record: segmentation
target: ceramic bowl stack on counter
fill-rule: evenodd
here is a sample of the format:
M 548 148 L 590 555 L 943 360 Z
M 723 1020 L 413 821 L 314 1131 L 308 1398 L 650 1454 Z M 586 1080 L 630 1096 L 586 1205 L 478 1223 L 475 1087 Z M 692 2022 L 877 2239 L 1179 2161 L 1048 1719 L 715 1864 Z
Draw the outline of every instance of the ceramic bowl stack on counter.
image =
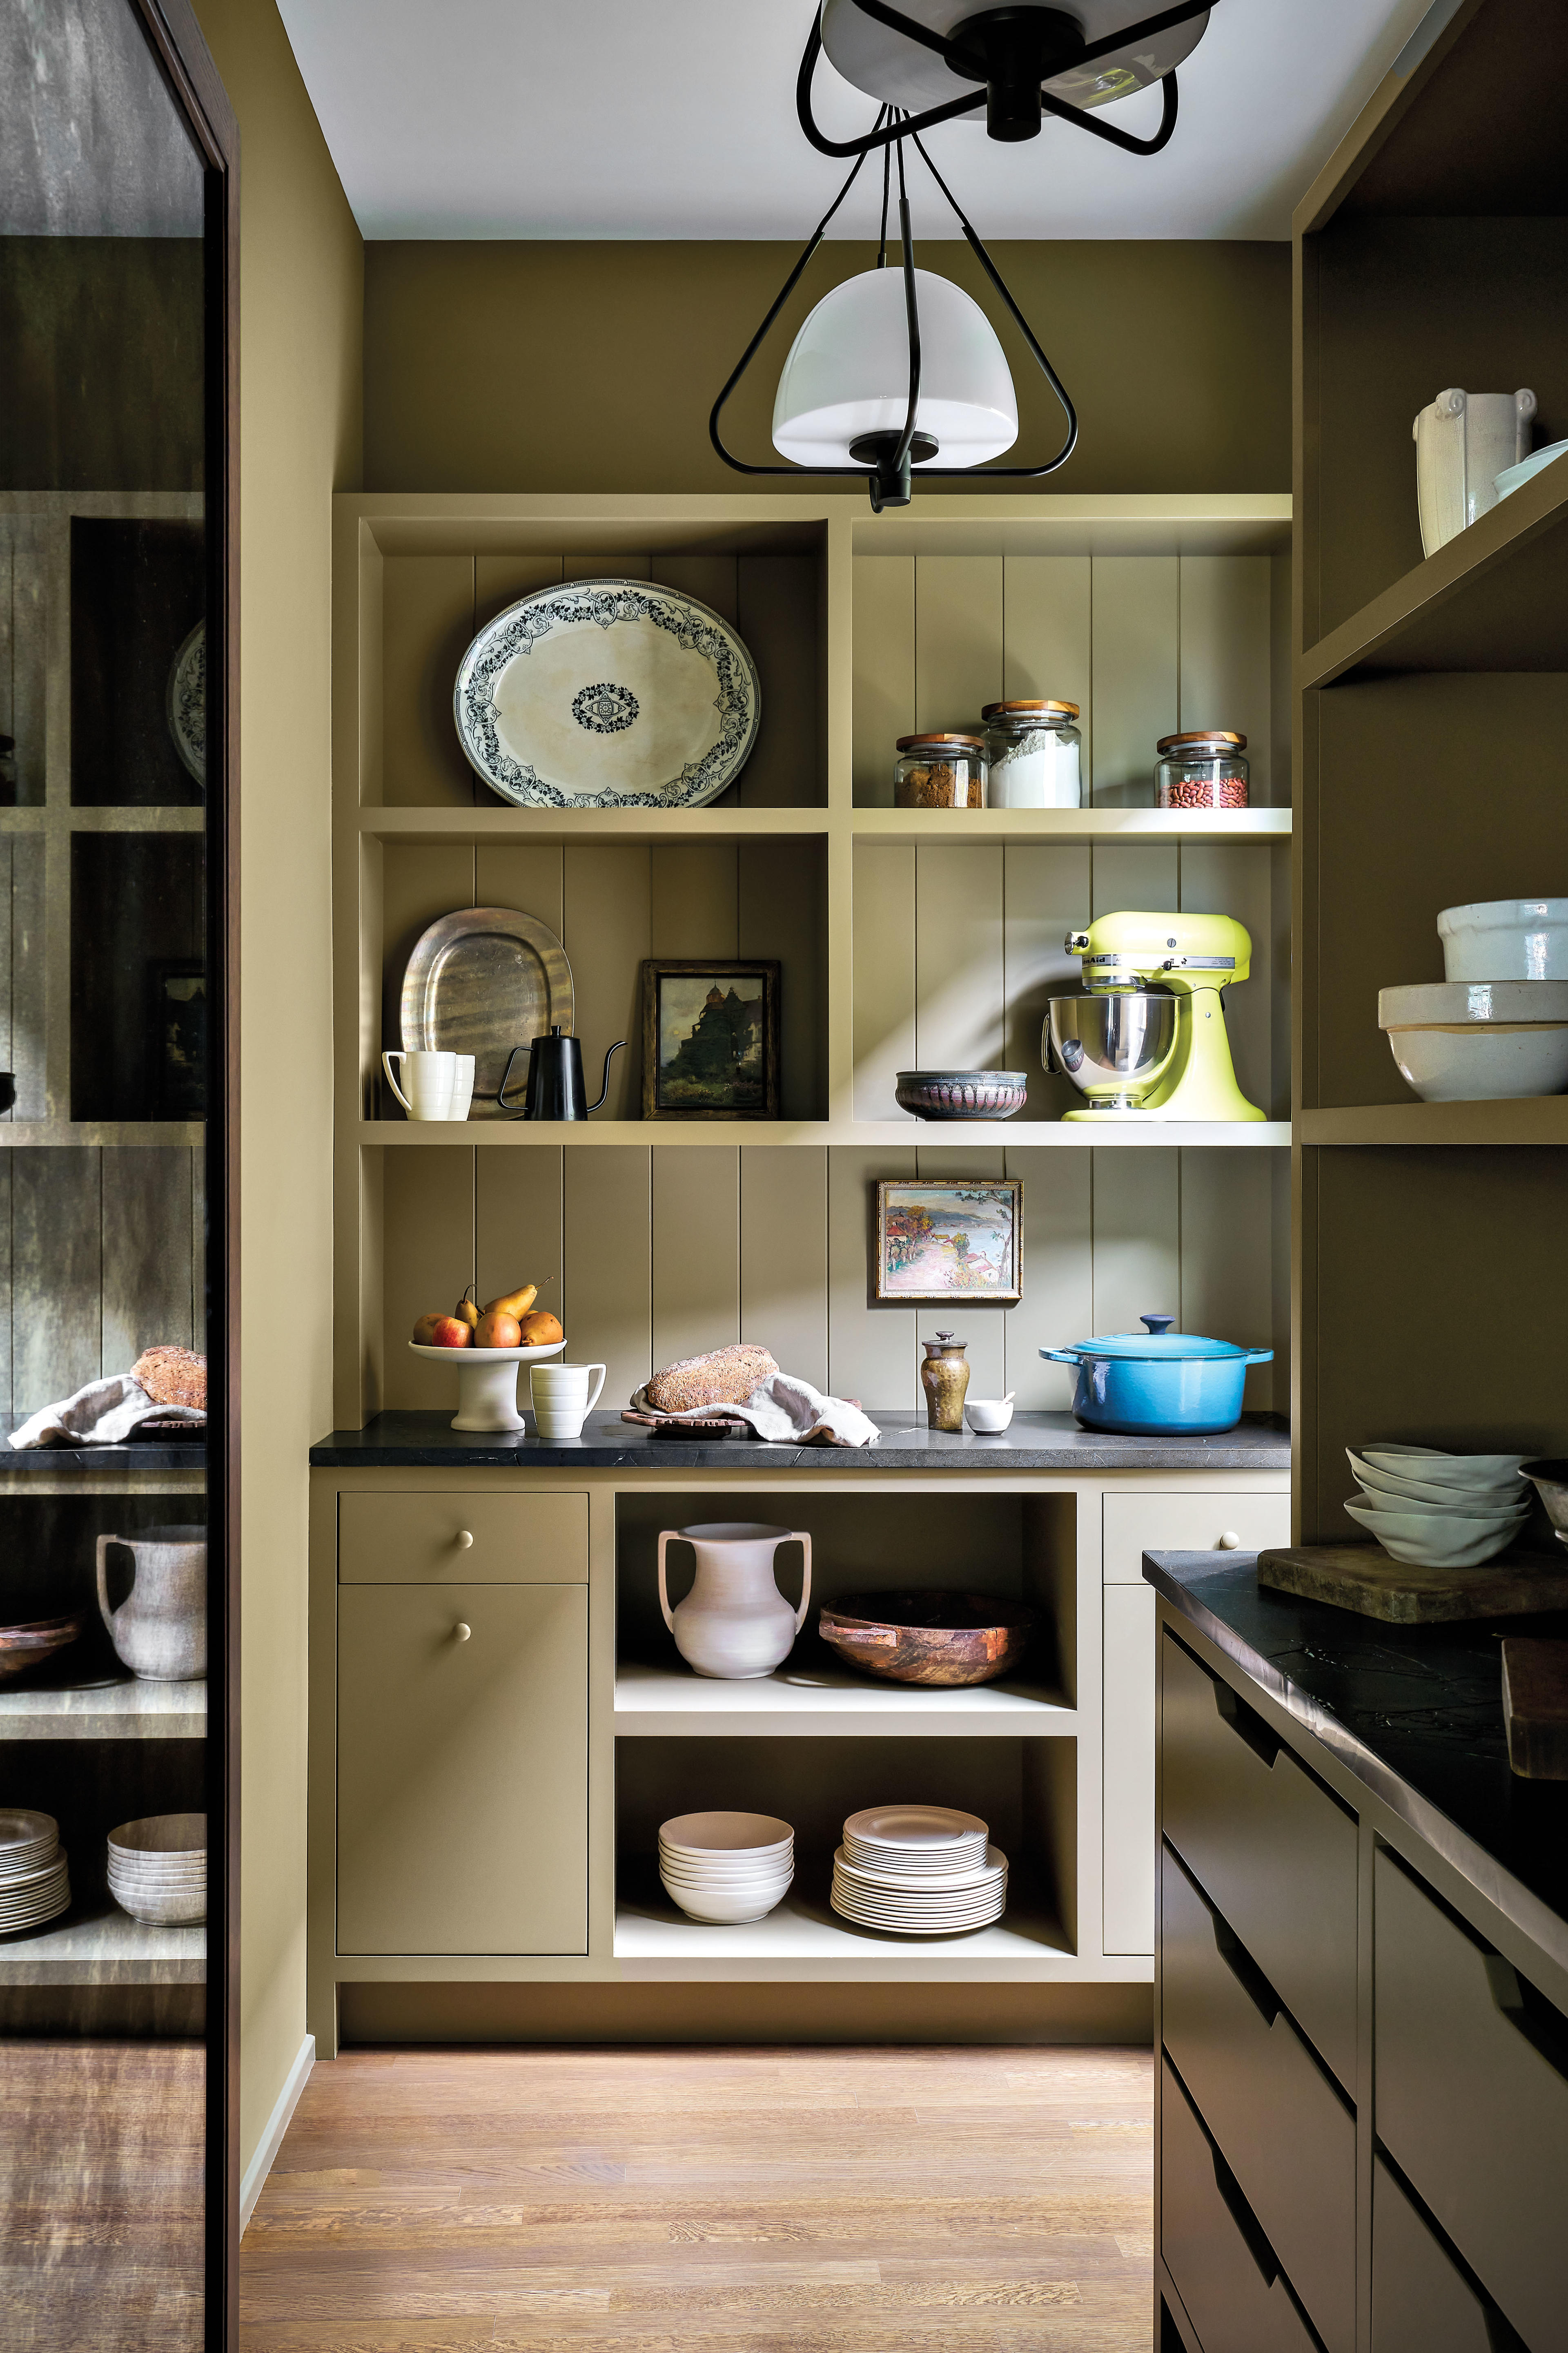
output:
M 1531 1506 L 1532 1496 L 1518 1477 L 1523 1454 L 1457 1455 L 1428 1448 L 1373 1440 L 1360 1453 L 1345 1450 L 1362 1494 L 1344 1508 L 1396 1560 L 1414 1567 L 1465 1568 L 1479 1566 L 1504 1550 L 1516 1537 Z
M 1556 1094 L 1568 1090 L 1568 898 L 1537 898 L 1479 903 L 1443 910 L 1436 921 L 1445 960 L 1446 980 L 1380 989 L 1378 1017 L 1402 1075 L 1418 1096 L 1428 1101 L 1491 1100 Z
M 672 1901 L 691 1918 L 717 1925 L 757 1921 L 773 1910 L 787 1892 L 794 1876 L 794 1833 L 791 1825 L 776 1818 L 747 1812 L 715 1811 L 685 1815 L 664 1822 L 659 1831 L 659 1877 Z
M 132 1917 L 152 1926 L 195 1925 L 206 1918 L 206 1816 L 198 1812 L 139 1819 L 121 1825 L 110 1833 L 108 1843 L 108 1884 L 116 1904 Z
M 913 1805 L 873 1807 L 847 1819 L 843 1843 L 836 1854 L 831 1903 L 834 1911 L 856 1926 L 904 1935 L 952 1936 L 988 1926 L 1004 1915 L 1007 1895 L 1007 1859 L 989 1843 L 988 1824 L 973 1815 L 949 1809 Z
M 67 1856 L 59 1848 L 58 1822 L 44 1813 L 15 1809 L 0 1809 L 0 1938 L 39 1926 L 68 1909 L 71 1901 Z

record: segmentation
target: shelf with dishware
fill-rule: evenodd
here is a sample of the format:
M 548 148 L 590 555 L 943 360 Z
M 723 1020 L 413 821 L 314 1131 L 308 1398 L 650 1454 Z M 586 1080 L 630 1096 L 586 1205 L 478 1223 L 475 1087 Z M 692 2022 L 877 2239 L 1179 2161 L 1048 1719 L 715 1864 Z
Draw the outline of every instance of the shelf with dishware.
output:
M 855 1736 L 1077 1736 L 1078 1712 L 1048 1691 L 1015 1677 L 971 1688 L 942 1689 L 874 1683 L 837 1663 L 784 1666 L 767 1677 L 729 1683 L 694 1675 L 677 1662 L 621 1661 L 617 1666 L 613 1701 L 616 1736 L 697 1737 Z
M 668 843 L 721 843 L 825 836 L 844 822 L 843 812 L 825 807 L 574 810 L 364 806 L 358 810 L 357 830 L 363 839 L 430 847 L 456 842 L 542 848 L 587 842 L 651 848 Z M 853 838 L 918 844 L 1035 842 L 1085 845 L 1261 844 L 1289 839 L 1292 822 L 1289 807 L 1253 807 L 1247 809 L 1190 809 L 1089 805 L 1073 808 L 900 809 L 856 805 L 847 818 Z
M 0 1741 L 201 1739 L 207 1732 L 207 1690 L 205 1681 L 156 1682 L 140 1680 L 56 1689 L 33 1682 L 16 1689 L 0 1685 Z
M 79 1902 L 66 1918 L 0 1947 L 0 1989 L 46 1986 L 200 1986 L 206 1980 L 206 1927 L 153 1925 L 137 1920 L 104 1900 Z
M 628 1978 L 742 1980 L 756 1978 L 881 1980 L 947 1978 L 980 1982 L 1009 1978 L 1077 1977 L 1082 1966 L 1060 1922 L 1045 1900 L 1014 1899 L 1000 1922 L 952 1936 L 878 1934 L 840 1920 L 827 1904 L 794 1889 L 761 1921 L 715 1925 L 686 1918 L 661 1893 L 623 1894 L 616 1904 L 613 1949 L 619 1972 Z M 1147 1963 L 1110 1958 L 1102 1973 L 1142 1978 Z
M 655 1148 L 785 1147 L 871 1151 L 909 1147 L 944 1152 L 967 1145 L 984 1151 L 1041 1148 L 1174 1150 L 1286 1147 L 1290 1142 L 1290 1124 L 1283 1121 L 1107 1123 L 1103 1127 L 1049 1119 L 1013 1120 L 1006 1124 L 973 1121 L 926 1122 L 902 1117 L 885 1120 L 707 1120 L 684 1124 L 596 1119 L 578 1122 L 523 1121 L 473 1123 L 458 1136 L 440 1123 L 362 1122 L 356 1139 L 364 1147 L 484 1150 L 493 1147 L 647 1147 Z
M 1298 1118 L 1301 1143 L 1310 1146 L 1512 1146 L 1568 1145 L 1568 1094 L 1507 1099 L 1448 1102 L 1413 1102 L 1305 1108 Z
M 1246 809 L 1128 807 L 1093 805 L 1073 808 L 907 809 L 856 806 L 850 822 L 855 840 L 922 847 L 994 845 L 1085 847 L 1263 846 L 1289 841 L 1293 816 L 1289 807 L 1256 807 Z

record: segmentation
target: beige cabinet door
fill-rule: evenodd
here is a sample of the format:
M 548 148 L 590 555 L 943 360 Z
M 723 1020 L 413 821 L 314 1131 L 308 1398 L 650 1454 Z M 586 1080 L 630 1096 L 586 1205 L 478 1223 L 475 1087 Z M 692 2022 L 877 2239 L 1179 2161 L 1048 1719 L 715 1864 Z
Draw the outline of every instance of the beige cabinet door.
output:
M 588 1593 L 584 1586 L 357 1586 L 339 1588 L 338 1819 L 338 1950 L 348 1955 L 581 1954 L 586 1950 Z
M 1152 1955 L 1154 1949 L 1155 1595 L 1141 1576 L 1144 1549 L 1184 1551 L 1216 1549 L 1222 1535 L 1237 1539 L 1237 1548 L 1258 1549 L 1289 1541 L 1289 1494 L 1219 1492 L 1107 1495 L 1103 1503 L 1103 1949 L 1110 1955 Z

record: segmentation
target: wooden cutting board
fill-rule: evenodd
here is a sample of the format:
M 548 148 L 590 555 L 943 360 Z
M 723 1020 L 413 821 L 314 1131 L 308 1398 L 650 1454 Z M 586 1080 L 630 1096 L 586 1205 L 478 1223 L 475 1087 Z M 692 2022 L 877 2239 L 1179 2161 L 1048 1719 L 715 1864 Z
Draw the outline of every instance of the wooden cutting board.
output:
M 1423 1568 L 1399 1564 L 1371 1543 L 1268 1549 L 1258 1554 L 1258 1584 L 1391 1623 L 1411 1625 L 1512 1616 L 1568 1608 L 1568 1551 L 1537 1555 L 1510 1551 L 1472 1568 Z
M 1520 1777 L 1568 1781 L 1568 1641 L 1516 1637 L 1502 1641 L 1503 1704 L 1510 1767 Z

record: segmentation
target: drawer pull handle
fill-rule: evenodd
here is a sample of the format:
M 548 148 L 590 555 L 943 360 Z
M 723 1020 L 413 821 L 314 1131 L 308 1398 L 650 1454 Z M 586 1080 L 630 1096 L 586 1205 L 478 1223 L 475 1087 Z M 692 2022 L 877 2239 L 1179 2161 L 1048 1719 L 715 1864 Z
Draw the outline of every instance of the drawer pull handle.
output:
M 1221 1717 L 1247 1744 L 1266 1766 L 1272 1769 L 1282 1744 L 1260 1716 L 1225 1682 L 1215 1677 L 1214 1684 L 1216 1708 Z
M 466 1529 L 460 1529 L 456 1534 L 454 1541 L 458 1549 L 472 1548 L 475 1540 L 472 1533 Z
M 452 1630 L 454 1641 L 460 1643 L 470 1640 L 472 1630 L 470 1626 L 466 1622 L 457 1621 Z
M 1511 1964 L 1494 1951 L 1486 1952 L 1482 1960 L 1491 1997 L 1500 2013 L 1559 2075 L 1568 2079 L 1568 2026 L 1555 2008 L 1522 1982 Z
M 1240 1548 L 1242 1539 L 1235 1530 L 1226 1530 L 1220 1533 L 1216 1548 L 1227 1550 Z

